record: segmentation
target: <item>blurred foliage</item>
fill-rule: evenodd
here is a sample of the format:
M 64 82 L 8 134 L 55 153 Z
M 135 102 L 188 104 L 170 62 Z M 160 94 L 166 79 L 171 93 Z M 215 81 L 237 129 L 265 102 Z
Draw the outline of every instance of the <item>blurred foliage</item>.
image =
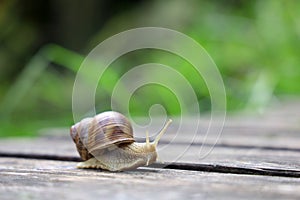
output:
M 0 130 L 0 136 L 29 135 L 35 135 L 36 130 L 42 127 L 56 126 L 68 126 L 73 123 L 71 103 L 72 89 L 76 72 L 87 53 L 102 41 L 111 36 L 122 31 L 137 27 L 156 26 L 170 28 L 186 34 L 201 44 L 211 56 L 219 68 L 225 84 L 227 96 L 227 105 L 229 110 L 249 109 L 261 111 L 272 101 L 283 95 L 300 95 L 300 59 L 299 55 L 300 39 L 300 1 L 294 0 L 267 0 L 263 1 L 231 0 L 227 1 L 223 0 L 201 1 L 194 0 L 184 1 L 179 0 L 157 1 L 105 1 L 89 0 L 84 2 L 77 0 L 49 0 L 45 1 L 29 0 L 25 1 L 11 0 L 1 0 L 0 5 Z M 191 65 L 182 58 L 166 52 L 155 50 L 142 50 L 132 52 L 122 56 L 111 65 L 100 81 L 96 99 L 98 112 L 109 109 L 111 92 L 120 77 L 134 66 L 152 62 L 159 63 L 171 66 L 188 79 L 196 92 L 201 111 L 208 111 L 210 107 L 210 99 L 208 90 L 203 80 L 199 76 L 194 76 L 195 72 Z M 164 106 L 169 114 L 178 116 L 181 112 L 178 101 L 172 92 L 166 88 L 156 85 L 146 85 L 135 92 L 131 98 L 130 109 L 134 115 L 147 115 L 151 105 L 158 103 Z M 148 76 L 159 76 L 159 72 Z M 122 104 L 121 100 L 115 103 Z

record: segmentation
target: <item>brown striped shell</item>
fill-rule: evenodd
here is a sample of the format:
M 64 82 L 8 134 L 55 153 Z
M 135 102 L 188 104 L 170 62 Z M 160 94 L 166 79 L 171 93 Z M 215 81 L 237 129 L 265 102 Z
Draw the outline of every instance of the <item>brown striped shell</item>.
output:
M 101 154 L 104 150 L 108 148 L 112 148 L 124 143 L 130 143 L 135 142 L 133 135 L 133 130 L 131 125 L 127 118 L 123 115 L 117 112 L 112 111 L 108 111 L 99 114 L 92 118 L 86 118 L 72 126 L 70 130 L 70 134 L 77 147 L 77 150 L 83 160 L 88 160 L 88 159 L 96 156 L 92 156 L 97 153 L 97 155 Z

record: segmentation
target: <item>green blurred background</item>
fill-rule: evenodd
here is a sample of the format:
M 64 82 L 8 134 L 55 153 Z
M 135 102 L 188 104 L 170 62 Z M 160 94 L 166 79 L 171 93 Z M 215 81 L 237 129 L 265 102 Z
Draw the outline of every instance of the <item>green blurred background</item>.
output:
M 69 126 L 73 123 L 71 103 L 72 89 L 76 72 L 85 56 L 100 42 L 117 33 L 132 28 L 148 26 L 159 26 L 177 30 L 195 39 L 206 49 L 218 66 L 225 84 L 227 96 L 227 107 L 228 111 L 247 110 L 263 112 L 264 108 L 273 101 L 277 101 L 284 96 L 296 96 L 300 94 L 300 53 L 300 0 L 212 0 L 208 1 L 178 0 L 155 1 L 137 0 L 132 1 L 112 0 L 89 0 L 85 1 L 73 0 L 1 0 L 0 6 L 0 136 L 34 136 L 40 128 Z M 189 63 L 177 56 L 156 50 L 141 50 L 133 52 L 121 57 L 111 65 L 100 81 L 101 91 L 97 93 L 96 101 L 102 103 L 96 110 L 100 112 L 110 108 L 110 94 L 118 78 L 132 67 L 143 63 L 154 62 L 165 64 L 173 67 L 188 79 L 196 91 L 201 111 L 210 111 L 210 98 L 205 84 L 201 78 L 193 76 L 194 72 Z M 155 103 L 159 103 L 166 107 L 168 114 L 173 115 L 180 115 L 180 109 L 176 97 L 165 88 L 156 85 L 152 86 L 148 85 L 135 92 L 130 103 L 130 110 L 133 115 L 140 116 L 146 115 L 150 106 Z

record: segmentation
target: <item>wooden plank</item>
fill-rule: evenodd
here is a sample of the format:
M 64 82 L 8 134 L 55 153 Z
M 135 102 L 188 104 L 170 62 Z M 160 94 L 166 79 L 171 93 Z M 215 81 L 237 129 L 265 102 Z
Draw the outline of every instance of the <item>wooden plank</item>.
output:
M 199 119 L 183 117 L 183 119 L 173 119 L 174 122 L 171 126 L 169 131 L 164 136 L 161 140 L 169 141 L 174 140 L 177 142 L 184 142 L 189 143 L 194 138 L 196 143 L 204 143 L 214 144 L 217 136 L 218 138 L 219 132 L 222 128 L 222 132 L 218 141 L 218 144 L 234 145 L 278 147 L 295 148 L 299 149 L 300 147 L 298 142 L 300 138 L 300 100 L 297 99 L 284 102 L 279 104 L 271 105 L 263 114 L 244 112 L 232 113 L 228 113 L 224 122 L 219 118 L 215 118 L 211 120 L 210 116 L 205 114 L 201 115 Z M 152 119 L 152 126 L 149 132 L 155 134 L 162 125 L 162 120 L 158 120 Z M 146 130 L 137 129 L 136 133 L 138 137 L 143 137 Z M 196 134 L 195 127 L 199 122 L 199 128 Z M 208 133 L 207 140 L 204 140 L 206 135 Z M 211 124 L 210 130 L 207 132 L 207 131 Z
M 228 147 L 223 147 L 217 146 L 213 148 L 209 146 L 203 146 L 183 144 L 160 144 L 158 149 L 159 159 L 165 162 L 193 163 L 200 164 L 222 165 L 232 167 L 255 168 L 263 168 L 287 170 L 300 170 L 300 151 L 295 151 L 270 149 L 252 148 Z M 33 140 L 28 139 L 10 140 L 4 140 L 0 141 L 0 154 L 23 154 L 32 155 L 51 156 L 55 156 L 75 158 L 79 157 L 74 144 L 70 139 L 63 140 L 62 138 L 58 139 L 46 139 L 41 138 Z
M 237 115 L 228 117 L 221 136 L 216 145 L 214 145 L 218 129 L 222 123 L 216 120 L 206 141 L 203 139 L 209 123 L 209 118 L 203 116 L 200 122 L 201 129 L 193 142 L 193 127 L 197 121 L 192 118 L 182 125 L 179 134 L 175 135 L 180 124 L 176 119 L 174 124 L 163 138 L 159 146 L 159 154 L 160 160 L 177 163 L 166 166 L 171 169 L 164 169 L 165 165 L 161 163 L 131 171 L 118 173 L 105 172 L 98 170 L 85 170 L 75 169 L 77 162 L 62 162 L 57 160 L 78 160 L 78 155 L 69 134 L 69 128 L 43 131 L 42 137 L 34 139 L 0 139 L 0 199 L 51 199 L 55 198 L 76 199 L 92 199 L 100 198 L 145 199 L 161 198 L 174 199 L 190 198 L 197 199 L 201 198 L 222 199 L 300 199 L 300 179 L 290 177 L 300 177 L 299 118 L 297 114 L 300 109 L 299 103 L 292 105 L 275 110 L 261 117 Z M 160 127 L 162 120 L 154 120 L 149 132 L 156 133 Z M 145 130 L 137 130 L 137 137 L 143 137 Z M 22 156 L 28 158 L 22 160 Z M 39 158 L 39 160 L 29 158 Z
M 200 133 L 195 135 L 192 128 L 198 121 L 193 118 L 185 120 L 185 124 L 181 124 L 176 118 L 169 130 L 163 137 L 159 145 L 159 156 L 162 161 L 171 162 L 197 163 L 221 165 L 233 167 L 254 168 L 262 168 L 294 170 L 300 169 L 300 145 L 299 147 L 300 136 L 299 115 L 289 115 L 290 112 L 293 113 L 300 109 L 299 103 L 289 107 L 286 106 L 281 109 L 273 110 L 262 116 L 240 114 L 228 116 L 222 133 L 217 143 L 215 144 L 218 132 L 215 132 L 222 123 L 217 120 L 213 123 L 212 131 L 207 136 L 206 140 L 203 139 L 210 121 L 207 116 L 202 116 L 200 123 Z M 48 156 L 55 156 L 77 158 L 78 156 L 74 145 L 69 135 L 69 128 L 63 129 L 54 129 L 42 130 L 41 138 L 33 139 L 6 139 L 0 140 L 0 153 L 20 154 Z M 158 131 L 163 121 L 156 118 L 151 121 L 150 133 L 154 133 Z M 144 137 L 145 130 L 137 130 L 135 136 L 140 137 Z M 180 132 L 175 134 L 180 126 Z
M 300 179 L 281 177 L 273 177 L 226 174 L 175 170 L 147 168 L 142 168 L 132 171 L 118 173 L 106 172 L 98 170 L 83 170 L 74 168 L 75 162 L 67 162 L 25 159 L 0 158 L 0 195 L 2 200 L 11 199 L 107 199 L 181 199 L 185 198 L 198 199 L 300 199 Z
M 211 122 L 208 116 L 202 116 L 200 120 L 193 118 L 185 119 L 183 124 L 179 119 L 173 119 L 173 123 L 161 140 L 161 143 L 170 143 L 178 144 L 185 143 L 192 144 L 190 143 L 225 146 L 252 147 L 271 148 L 292 149 L 300 150 L 299 140 L 300 142 L 300 116 L 295 116 L 290 120 L 282 119 L 277 117 L 265 115 L 259 116 L 254 115 L 252 116 L 240 114 L 227 116 L 224 126 L 222 122 L 217 119 L 213 122 Z M 154 118 L 149 128 L 145 129 L 146 128 L 135 127 L 134 136 L 140 141 L 144 141 L 146 129 L 152 134 L 152 139 L 162 126 L 164 120 L 162 119 Z M 41 137 L 56 138 L 61 138 L 64 140 L 69 140 L 69 128 L 42 130 Z M 196 131 L 197 125 L 199 122 L 199 127 Z M 210 127 L 208 126 L 212 123 Z
M 300 139 L 300 118 L 295 117 L 293 120 L 287 122 L 279 119 L 274 120 L 267 118 L 262 118 L 254 116 L 251 117 L 242 115 L 238 116 L 228 116 L 223 127 L 222 122 L 214 121 L 208 132 L 210 121 L 204 117 L 200 121 L 199 128 L 197 133 L 194 128 L 198 121 L 192 118 L 188 119 L 186 123 L 182 125 L 176 118 L 169 131 L 164 136 L 161 140 L 165 143 L 171 141 L 175 143 L 190 143 L 192 142 L 200 144 L 204 143 L 211 144 L 238 146 L 247 146 L 264 147 L 285 148 L 300 149 L 299 141 Z M 142 137 L 143 132 L 139 130 L 138 135 Z M 180 131 L 178 131 L 180 125 Z
M 290 97 L 288 99 L 276 104 L 272 104 L 267 108 L 263 114 L 244 112 L 232 113 L 228 113 L 226 117 L 225 123 L 219 118 L 215 118 L 211 120 L 210 116 L 206 114 L 201 114 L 200 119 L 195 119 L 195 117 L 185 117 L 178 119 L 174 118 L 171 126 L 167 132 L 162 138 L 162 142 L 167 143 L 171 141 L 174 143 L 191 143 L 191 141 L 201 144 L 203 143 L 212 145 L 216 143 L 216 138 L 218 138 L 217 144 L 222 146 L 223 145 L 251 147 L 251 146 L 260 147 L 268 147 L 292 149 L 300 149 L 299 141 L 300 139 L 300 101 L 298 97 L 294 99 Z M 151 124 L 148 128 L 134 127 L 135 130 L 134 135 L 138 138 L 144 138 L 146 130 L 151 134 L 157 133 L 162 126 L 164 119 L 152 118 L 151 120 Z M 41 130 L 42 136 L 55 137 L 65 137 L 64 140 L 69 137 L 69 127 L 61 129 L 55 129 Z M 137 118 L 135 122 L 150 122 L 149 119 L 145 119 Z M 223 130 L 219 138 L 219 130 Z M 198 124 L 200 129 L 196 130 L 196 129 Z M 206 131 L 210 128 L 208 132 Z

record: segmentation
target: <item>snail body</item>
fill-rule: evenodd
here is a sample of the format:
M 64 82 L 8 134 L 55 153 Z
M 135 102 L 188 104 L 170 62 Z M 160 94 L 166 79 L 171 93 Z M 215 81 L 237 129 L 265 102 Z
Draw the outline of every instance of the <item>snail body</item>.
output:
M 79 168 L 97 168 L 112 171 L 121 171 L 135 169 L 141 166 L 146 166 L 156 161 L 157 157 L 156 147 L 161 137 L 165 132 L 171 121 L 170 119 L 157 136 L 153 142 L 150 142 L 148 134 L 146 134 L 146 141 L 143 143 L 136 142 L 134 138 L 132 126 L 125 116 L 117 112 L 111 111 L 106 111 L 108 112 L 101 113 L 92 118 L 86 118 L 71 127 L 70 134 L 77 147 L 77 150 L 83 161 L 76 166 Z

